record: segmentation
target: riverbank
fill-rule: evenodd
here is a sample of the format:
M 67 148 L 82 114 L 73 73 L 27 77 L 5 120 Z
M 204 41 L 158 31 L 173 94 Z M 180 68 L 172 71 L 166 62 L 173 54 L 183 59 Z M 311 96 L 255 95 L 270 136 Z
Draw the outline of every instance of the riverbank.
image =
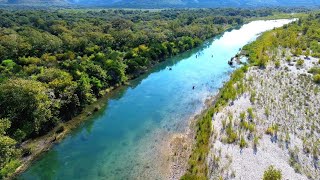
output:
M 244 172 L 244 170 L 247 164 L 241 165 L 243 158 L 239 158 L 238 164 L 237 164 L 232 167 L 240 167 L 236 169 L 241 172 L 237 175 L 235 170 L 231 168 L 232 161 L 233 157 L 228 154 L 222 154 L 223 151 L 227 152 L 239 146 L 241 155 L 244 148 L 248 146 L 247 137 L 253 145 L 255 153 L 260 136 L 253 136 L 252 134 L 255 130 L 257 124 L 238 122 L 239 115 L 235 118 L 231 112 L 236 111 L 235 109 L 225 112 L 225 109 L 235 106 L 235 103 L 239 98 L 241 102 L 245 100 L 240 96 L 245 96 L 247 100 L 254 101 L 256 93 L 255 91 L 250 90 L 250 85 L 244 80 L 252 70 L 257 68 L 256 65 L 261 67 L 266 65 L 267 60 L 262 62 L 257 62 L 253 59 L 249 59 L 249 66 L 246 65 L 234 72 L 231 77 L 230 81 L 225 83 L 212 107 L 207 110 L 198 121 L 196 140 L 197 142 L 193 148 L 192 154 L 189 162 L 189 166 L 188 170 L 182 179 L 206 179 L 209 177 L 210 179 L 229 178 L 233 179 L 234 178 L 239 179 L 239 175 L 240 173 L 240 178 L 247 178 L 244 173 L 251 172 L 256 172 L 255 165 L 250 166 L 254 169 L 247 168 Z M 244 51 L 240 54 L 253 54 L 260 49 L 264 50 L 260 46 L 265 45 L 260 41 L 264 42 L 273 32 L 268 32 L 262 37 L 258 39 L 255 46 L 249 48 L 249 52 Z M 237 107 L 246 108 L 240 117 L 245 116 L 248 112 L 248 118 L 253 118 L 253 110 L 252 108 L 240 103 Z M 235 144 L 232 147 L 228 145 L 227 148 L 221 149 L 222 148 L 215 149 L 216 141 L 220 144 Z M 250 177 L 252 179 L 261 179 L 263 171 L 260 172 Z M 242 131 L 246 131 L 250 132 L 248 136 L 240 133 Z M 294 60 L 299 65 L 299 57 Z M 235 120 L 238 124 L 237 128 L 234 128 Z M 288 56 L 293 56 L 288 49 Z M 265 43 L 268 45 L 273 42 L 270 41 Z M 251 77 L 249 81 L 257 80 Z M 223 118 L 216 116 L 218 115 L 223 115 Z M 277 67 L 279 67 L 279 62 L 276 62 Z M 290 67 L 295 65 L 289 63 Z M 275 57 L 269 54 L 270 57 L 275 58 Z M 249 165 L 251 162 L 249 159 L 248 161 Z M 266 162 L 264 166 L 269 165 Z M 310 68 L 310 64 L 306 67 Z M 273 86 L 272 82 L 269 86 Z M 299 174 L 296 178 L 300 178 Z M 310 63 L 315 63 L 316 60 Z M 251 95 L 248 95 L 248 90 Z M 256 163 L 260 164 L 257 160 Z M 267 98 L 271 96 L 266 96 Z
M 98 111 L 104 106 L 109 96 L 108 94 L 113 91 L 112 90 L 120 87 L 114 87 L 104 91 L 107 94 L 101 98 L 97 101 L 90 105 L 85 108 L 82 113 L 71 120 L 67 122 L 63 123 L 56 127 L 45 135 L 31 140 L 26 141 L 22 143 L 22 147 L 27 151 L 26 156 L 21 158 L 21 165 L 17 169 L 13 175 L 8 178 L 9 179 L 15 177 L 19 174 L 26 170 L 31 164 L 35 160 L 44 152 L 48 151 L 53 146 L 63 140 L 70 132 L 81 124 L 88 119 L 89 119 Z M 228 26 L 225 26 L 223 32 L 228 30 L 232 27 Z M 148 73 L 151 68 L 149 70 L 144 72 L 144 74 Z M 152 64 L 153 67 L 158 64 Z M 130 79 L 134 79 L 138 77 L 133 77 Z
M 319 167 L 317 139 L 319 139 L 319 105 L 320 99 L 318 95 L 319 86 L 313 82 L 311 73 L 308 73 L 313 66 L 319 62 L 319 58 L 310 57 L 303 65 L 298 65 L 297 60 L 305 58 L 304 56 L 296 57 L 292 56 L 292 63 L 288 63 L 285 58 L 281 58 L 281 65 L 277 65 L 270 63 L 264 70 L 254 66 L 250 67 L 243 80 L 243 84 L 247 87 L 245 92 L 238 95 L 234 101 L 230 101 L 228 105 L 217 112 L 213 117 L 213 126 L 215 130 L 210 142 L 211 146 L 208 159 L 210 179 L 224 178 L 239 179 L 257 179 L 262 178 L 264 172 L 271 164 L 281 170 L 284 179 L 317 179 L 320 174 Z M 230 141 L 229 129 L 235 133 L 237 137 L 234 142 Z
M 186 136 L 180 134 L 189 122 L 185 120 L 204 107 L 205 99 L 218 90 L 233 70 L 226 62 L 238 52 L 240 48 L 260 33 L 271 28 L 280 26 L 291 21 L 254 22 L 244 26 L 238 30 L 228 32 L 208 46 L 199 53 L 180 57 L 186 60 L 176 63 L 174 67 L 170 62 L 171 69 L 165 64 L 158 69 L 162 69 L 146 77 L 133 83 L 133 88 L 129 88 L 124 92 L 117 93 L 116 97 L 109 100 L 108 105 L 101 116 L 95 119 L 94 123 L 81 127 L 61 144 L 57 145 L 54 150 L 55 154 L 47 154 L 34 164 L 27 172 L 21 175 L 25 178 L 43 177 L 43 172 L 49 178 L 60 176 L 71 179 L 79 178 L 78 170 L 82 169 L 87 173 L 82 173 L 80 177 L 95 178 L 105 177 L 132 178 L 159 178 L 173 167 L 174 162 L 184 164 L 179 156 L 189 157 L 188 152 L 179 154 L 176 150 L 188 148 L 191 141 L 185 140 Z M 201 129 L 211 133 L 211 125 L 207 126 L 207 122 L 211 122 L 211 117 L 207 116 L 201 117 L 206 123 L 195 123 L 196 135 L 190 138 L 197 137 L 194 144 L 199 145 L 199 149 L 193 157 L 193 163 L 202 162 L 202 166 L 197 166 L 195 172 L 207 172 L 205 161 L 206 152 L 210 149 L 201 145 L 202 141 L 208 143 L 209 136 L 201 133 Z M 171 166 L 167 169 L 168 163 L 159 159 L 157 147 L 161 146 L 165 149 L 170 149 L 170 144 L 173 151 L 168 153 L 177 155 Z M 230 94 L 231 87 L 227 87 L 219 96 L 226 98 L 233 98 L 234 88 Z M 246 69 L 241 68 L 232 79 L 237 80 Z M 243 35 L 241 39 L 228 40 L 238 34 Z M 174 140 L 166 146 L 162 145 L 172 136 Z M 67 167 L 62 169 L 50 164 L 60 164 Z M 165 165 L 161 166 L 153 161 L 159 160 Z M 217 104 L 225 104 L 222 100 Z M 249 28 L 254 33 L 248 33 Z M 161 158 L 167 158 L 160 153 Z M 177 173 L 181 175 L 184 170 Z M 178 59 L 172 59 L 175 63 Z M 181 94 L 175 94 L 178 90 Z M 78 151 L 69 150 L 74 148 Z M 196 84 L 196 89 L 192 89 Z M 256 26 L 260 28 L 251 28 Z
M 31 164 L 34 161 L 43 153 L 49 150 L 56 144 L 60 142 L 74 129 L 81 125 L 84 121 L 89 119 L 96 113 L 106 105 L 106 100 L 108 99 L 108 95 L 104 96 L 92 104 L 85 107 L 81 114 L 80 114 L 68 122 L 62 123 L 53 129 L 45 135 L 34 139 L 27 140 L 21 144 L 22 148 L 30 152 L 30 154 L 20 159 L 21 165 L 16 169 L 15 173 L 11 176 L 6 179 L 12 179 L 27 169 Z M 110 92 L 119 87 L 115 87 L 104 91 Z
M 181 133 L 172 135 L 169 140 L 165 147 L 166 147 L 167 150 L 163 150 L 168 154 L 170 167 L 170 172 L 168 178 L 168 179 L 173 180 L 180 179 L 187 171 L 189 167 L 189 163 L 188 162 L 193 152 L 194 145 L 196 145 L 196 139 L 197 127 L 199 122 L 207 112 L 207 108 L 208 110 L 215 102 L 216 101 L 219 94 L 218 94 L 211 97 L 206 100 L 205 105 L 201 112 L 197 114 L 188 120 L 189 124 L 188 129 L 185 133 Z
M 316 51 L 307 46 L 301 50 L 292 44 L 288 47 L 281 46 L 287 39 L 287 33 L 294 32 L 292 39 L 300 39 L 299 44 L 304 44 L 309 38 L 298 30 L 305 21 L 301 21 L 287 27 L 265 33 L 260 39 L 245 48 L 251 59 L 249 59 L 250 65 L 242 78 L 236 83 L 231 83 L 233 87 L 245 86 L 242 93 L 236 93 L 236 98 L 228 100 L 226 104 L 212 115 L 212 125 L 213 129 L 209 145 L 210 149 L 207 160 L 209 179 L 261 179 L 266 169 L 271 166 L 280 170 L 283 179 L 317 179 L 320 175 L 319 146 L 320 131 L 319 118 L 320 104 L 319 91 L 319 82 L 317 78 L 319 71 L 319 57 Z

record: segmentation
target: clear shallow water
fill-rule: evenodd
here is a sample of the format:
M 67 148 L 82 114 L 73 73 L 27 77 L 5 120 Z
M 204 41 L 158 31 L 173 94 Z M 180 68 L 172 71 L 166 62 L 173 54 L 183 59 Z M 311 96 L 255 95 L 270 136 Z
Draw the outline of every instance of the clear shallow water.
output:
M 17 179 L 44 180 L 56 179 L 63 180 L 73 180 L 84 179 L 88 180 L 99 179 L 166 179 L 163 172 L 160 149 L 156 145 L 166 140 L 173 133 L 185 132 L 188 127 L 188 119 L 202 109 L 207 98 L 215 94 L 227 79 L 233 70 L 227 63 L 244 45 L 253 40 L 262 32 L 287 24 L 291 20 L 279 20 L 275 21 L 256 21 L 243 25 L 240 29 L 226 32 L 221 36 L 207 42 L 201 47 L 172 58 L 157 66 L 149 73 L 131 82 L 130 86 L 121 88 L 113 92 L 106 102 L 106 106 L 96 115 L 81 125 L 59 144 L 54 146 L 52 150 L 44 154 L 26 171 Z

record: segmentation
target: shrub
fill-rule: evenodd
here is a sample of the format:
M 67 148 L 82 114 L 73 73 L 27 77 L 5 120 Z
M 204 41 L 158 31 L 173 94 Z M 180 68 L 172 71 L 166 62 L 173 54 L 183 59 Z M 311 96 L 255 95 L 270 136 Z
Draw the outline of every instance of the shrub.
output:
M 278 59 L 275 63 L 275 67 L 278 68 L 280 67 L 280 61 Z
M 13 160 L 11 161 L 3 167 L 0 171 L 0 179 L 5 179 L 5 177 L 11 176 L 19 166 L 20 165 L 20 161 L 16 160 Z
M 243 113 L 240 113 L 240 120 L 243 121 L 245 120 L 246 113 L 245 112 L 241 112 Z
M 320 84 L 320 74 L 317 74 L 313 76 L 313 81 L 316 83 Z
M 304 64 L 304 60 L 300 59 L 297 61 L 297 66 L 302 66 Z
M 255 146 L 256 148 L 259 144 L 259 137 L 256 135 L 255 134 L 253 141 L 254 148 Z
M 265 133 L 269 135 L 273 135 L 277 134 L 277 133 L 279 130 L 279 125 L 277 124 L 271 124 L 273 125 L 269 126 L 265 132 Z
M 263 176 L 263 180 L 281 180 L 282 176 L 281 170 L 278 170 L 273 167 L 275 166 L 269 166 L 267 170 L 265 171 Z
M 257 92 L 253 91 L 249 94 L 251 94 L 250 98 L 250 102 L 253 103 L 255 102 L 256 98 L 256 93 Z
M 247 147 L 247 143 L 244 137 L 242 136 L 241 136 L 239 145 L 241 149 Z
M 253 110 L 252 108 L 248 108 L 247 112 L 248 112 L 249 118 L 251 121 L 254 117 Z
M 291 57 L 289 55 L 286 59 L 287 62 L 291 62 Z
M 313 67 L 307 72 L 315 75 L 316 74 L 320 74 L 320 68 L 318 67 Z
M 274 131 L 271 125 L 270 128 L 269 126 L 265 132 L 265 133 L 269 135 L 273 135 L 274 133 Z
M 254 123 L 249 123 L 248 128 L 248 129 L 251 133 L 255 131 L 255 127 L 256 127 Z

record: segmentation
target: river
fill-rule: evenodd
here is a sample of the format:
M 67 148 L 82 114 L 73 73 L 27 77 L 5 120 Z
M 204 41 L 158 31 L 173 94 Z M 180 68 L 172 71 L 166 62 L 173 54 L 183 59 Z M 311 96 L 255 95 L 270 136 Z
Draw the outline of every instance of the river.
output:
M 103 109 L 71 133 L 60 143 L 56 145 L 49 151 L 45 153 L 26 170 L 17 179 L 44 180 L 75 180 L 84 179 L 88 180 L 109 179 L 167 179 L 165 170 L 167 165 L 162 152 L 163 146 L 171 135 L 177 133 L 184 133 L 188 130 L 190 118 L 201 111 L 205 106 L 205 100 L 214 95 L 228 78 L 230 74 L 234 69 L 228 65 L 227 61 L 238 53 L 239 49 L 248 43 L 254 40 L 263 32 L 288 23 L 292 20 L 269 20 L 267 21 L 254 21 L 244 25 L 240 28 L 229 31 L 220 36 L 206 42 L 200 47 L 169 59 L 153 68 L 149 73 L 131 81 L 129 86 L 119 88 L 111 93 L 106 101 Z

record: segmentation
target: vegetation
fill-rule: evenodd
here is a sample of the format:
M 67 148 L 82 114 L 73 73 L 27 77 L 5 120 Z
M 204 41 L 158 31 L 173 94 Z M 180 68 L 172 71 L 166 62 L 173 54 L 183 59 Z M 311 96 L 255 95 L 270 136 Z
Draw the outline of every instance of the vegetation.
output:
M 297 66 L 302 66 L 304 64 L 304 60 L 300 59 L 297 61 Z
M 22 8 L 21 10 L 0 10 L 0 112 L 1 124 L 4 124 L 1 133 L 1 160 L 0 165 L 2 177 L 10 174 L 10 170 L 18 164 L 16 160 L 21 156 L 21 143 L 25 140 L 43 135 L 58 125 L 71 119 L 80 113 L 86 105 L 91 104 L 106 93 L 108 89 L 121 85 L 128 80 L 136 77 L 145 72 L 155 64 L 165 59 L 198 46 L 205 40 L 214 36 L 229 28 L 241 25 L 245 18 L 270 16 L 274 11 L 268 9 L 247 11 L 239 9 L 160 10 L 155 11 L 143 10 L 71 10 L 61 9 L 31 10 Z M 202 165 L 193 167 L 192 173 L 203 175 L 206 170 L 204 165 L 211 128 L 209 121 L 211 115 L 203 116 L 203 121 L 199 121 L 197 139 L 199 151 L 190 159 L 201 162 Z M 235 97 L 236 89 L 229 83 L 222 94 L 222 104 Z
M 196 137 L 196 143 L 192 151 L 191 156 L 189 160 L 189 167 L 185 175 L 180 179 L 207 179 L 208 170 L 206 158 L 207 158 L 209 150 L 209 143 L 210 137 L 214 128 L 212 125 L 212 118 L 215 113 L 219 111 L 219 109 L 225 106 L 230 101 L 235 100 L 237 94 L 244 93 L 244 88 L 241 84 L 241 81 L 244 76 L 244 74 L 247 70 L 247 66 L 244 66 L 236 70 L 235 70 L 230 79 L 223 87 L 217 97 L 215 105 L 207 110 L 197 122 L 196 134 L 195 139 Z M 229 118 L 229 121 L 226 125 L 227 131 L 229 135 L 227 141 L 231 143 L 237 141 L 238 137 L 237 133 L 233 130 L 232 119 L 233 118 Z M 246 145 L 246 142 L 242 142 L 241 145 Z M 234 85 L 237 84 L 237 86 Z
M 320 28 L 320 23 L 318 22 L 319 14 L 309 14 L 309 15 L 281 28 L 276 29 L 268 32 L 259 37 L 259 40 L 252 43 L 244 47 L 244 51 L 246 51 L 251 63 L 260 67 L 264 67 L 267 62 L 271 60 L 275 62 L 276 66 L 280 65 L 275 58 L 268 59 L 277 55 L 278 55 L 278 48 L 290 49 L 292 54 L 295 56 L 299 56 L 303 54 L 307 56 L 319 57 L 320 53 L 319 36 L 316 30 Z M 286 59 L 289 63 L 292 59 L 291 56 L 287 56 L 287 52 L 283 51 L 281 56 L 286 56 Z M 297 61 L 297 65 L 300 66 L 304 64 L 304 60 L 300 59 Z
M 19 163 L 17 160 L 11 160 L 19 155 L 19 151 L 16 147 L 16 141 L 10 137 L 6 134 L 7 129 L 9 129 L 11 125 L 11 122 L 7 119 L 0 119 L 0 168 L 1 166 L 0 174 L 0 178 L 4 177 L 4 176 L 9 174 L 13 172 Z M 15 168 L 12 168 L 13 165 Z
M 298 56 L 305 54 L 310 54 L 314 57 L 319 56 L 320 52 L 320 48 L 319 43 L 307 43 L 314 41 L 320 41 L 318 31 L 320 28 L 320 24 L 318 20 L 320 16 L 317 14 L 310 14 L 310 15 L 283 27 L 265 33 L 256 41 L 244 47 L 243 50 L 249 58 L 249 65 L 235 71 L 232 75 L 230 81 L 226 82 L 218 95 L 215 105 L 208 110 L 205 115 L 208 119 L 204 120 L 200 119 L 198 123 L 202 122 L 210 124 L 213 114 L 219 111 L 223 107 L 235 99 L 239 94 L 243 93 L 244 90 L 241 79 L 242 79 L 249 66 L 257 66 L 264 69 L 269 61 L 274 61 L 276 67 L 280 67 L 280 60 L 274 57 L 278 57 L 278 48 L 282 46 L 283 50 L 281 56 L 286 58 L 289 63 L 293 60 L 288 54 L 287 49 L 294 49 L 291 54 Z M 209 150 L 208 144 L 197 144 L 192 153 L 189 163 L 189 168 L 187 174 L 181 179 L 201 179 L 207 176 L 207 168 L 204 164 L 207 162 L 199 161 L 195 161 L 199 155 L 199 146 L 204 152 Z M 223 129 L 226 130 L 226 138 L 221 141 L 228 143 L 232 143 L 237 142 L 241 148 L 245 148 L 248 144 L 243 136 L 238 133 L 232 122 L 232 119 L 222 121 Z M 253 133 L 255 132 L 255 124 L 253 121 L 255 116 L 251 107 L 247 111 L 249 121 L 246 121 L 246 112 L 242 112 L 240 115 L 240 127 Z M 281 179 L 281 171 L 275 169 L 271 166 L 265 173 L 263 179 Z M 278 136 L 279 128 L 279 124 L 272 124 L 267 128 L 266 133 L 272 136 Z M 253 146 L 256 147 L 259 143 L 259 137 L 256 133 L 253 138 Z M 251 94 L 250 100 L 253 104 L 255 101 L 256 92 L 252 91 Z M 198 139 L 199 134 L 208 133 L 213 133 L 207 130 L 202 132 L 197 129 L 197 134 L 196 139 Z M 266 118 L 270 115 L 269 109 L 265 109 Z M 301 66 L 305 63 L 302 59 L 296 64 Z
M 151 11 L 143 10 L 50 10 L 0 10 L 0 133 L 0 173 L 1 177 L 9 176 L 19 164 L 18 160 L 21 155 L 21 143 L 25 140 L 43 135 L 58 125 L 71 119 L 80 113 L 85 106 L 92 103 L 105 94 L 107 89 L 121 85 L 128 80 L 136 77 L 145 72 L 153 65 L 165 59 L 198 46 L 205 40 L 214 36 L 231 27 L 241 25 L 245 18 L 266 17 L 274 12 L 269 9 L 258 10 L 224 9 L 172 10 Z M 229 82 L 225 84 L 215 105 L 197 122 L 196 144 L 189 162 L 190 167 L 183 178 L 190 179 L 194 178 L 205 179 L 207 172 L 206 157 L 209 150 L 209 141 L 212 130 L 211 121 L 212 115 L 231 100 L 235 99 L 238 93 L 244 92 L 244 87 L 240 81 L 248 67 L 245 66 L 234 72 Z M 255 53 L 254 63 L 263 68 L 269 60 L 268 56 L 264 53 Z M 315 42 L 310 44 L 310 48 L 313 54 L 320 53 L 319 45 Z M 230 130 L 231 140 L 238 140 Z M 290 38 L 290 44 L 296 43 L 294 38 Z M 254 58 L 253 52 L 249 52 L 249 56 Z M 300 47 L 303 51 L 305 47 Z
M 316 83 L 320 84 L 320 74 L 317 74 L 313 76 L 313 81 Z
M 282 175 L 281 170 L 278 170 L 273 167 L 275 166 L 269 166 L 267 170 L 265 171 L 263 176 L 263 180 L 280 180 L 282 179 Z

